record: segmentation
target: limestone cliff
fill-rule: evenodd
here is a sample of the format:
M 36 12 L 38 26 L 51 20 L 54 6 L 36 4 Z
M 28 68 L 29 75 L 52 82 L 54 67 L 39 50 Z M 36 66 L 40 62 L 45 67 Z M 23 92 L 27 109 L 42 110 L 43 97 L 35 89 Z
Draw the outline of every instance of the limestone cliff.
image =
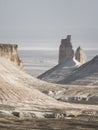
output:
M 84 52 L 81 47 L 78 47 L 75 53 L 75 59 L 81 63 L 82 64 L 86 63 L 87 62 L 87 58 L 85 53 Z
M 72 35 L 67 35 L 67 38 L 66 39 L 62 39 L 61 42 L 61 44 L 59 50 L 59 64 L 63 63 L 67 60 L 65 59 L 72 59 L 74 56 L 74 50 L 72 49 L 71 36 Z
M 21 59 L 19 58 L 17 49 L 18 47 L 18 45 L 14 44 L 0 44 L 0 56 L 3 57 L 7 58 L 8 59 L 13 62 L 13 63 L 21 68 L 23 67 L 23 63 Z

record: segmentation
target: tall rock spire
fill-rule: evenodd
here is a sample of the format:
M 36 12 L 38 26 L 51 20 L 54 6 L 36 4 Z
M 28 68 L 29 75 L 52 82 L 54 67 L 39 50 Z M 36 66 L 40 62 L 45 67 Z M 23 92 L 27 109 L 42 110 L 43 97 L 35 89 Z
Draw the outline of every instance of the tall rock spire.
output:
M 72 59 L 74 56 L 74 51 L 72 47 L 71 39 L 71 35 L 67 35 L 67 38 L 66 39 L 62 39 L 61 42 L 61 44 L 59 48 L 59 64 L 63 63 L 67 60 L 65 59 Z

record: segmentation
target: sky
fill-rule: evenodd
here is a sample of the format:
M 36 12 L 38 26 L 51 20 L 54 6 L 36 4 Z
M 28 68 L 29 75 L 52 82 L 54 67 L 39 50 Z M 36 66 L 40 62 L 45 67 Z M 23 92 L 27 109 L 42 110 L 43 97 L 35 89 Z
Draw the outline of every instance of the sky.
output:
M 29 48 L 27 49 L 36 48 L 44 48 L 57 49 L 60 44 L 62 38 L 66 38 L 66 35 L 72 35 L 72 42 L 74 47 L 78 47 L 79 45 L 83 48 L 87 48 L 90 49 L 94 48 L 98 48 L 98 0 L 0 0 L 0 43 L 15 43 L 19 45 L 19 48 Z

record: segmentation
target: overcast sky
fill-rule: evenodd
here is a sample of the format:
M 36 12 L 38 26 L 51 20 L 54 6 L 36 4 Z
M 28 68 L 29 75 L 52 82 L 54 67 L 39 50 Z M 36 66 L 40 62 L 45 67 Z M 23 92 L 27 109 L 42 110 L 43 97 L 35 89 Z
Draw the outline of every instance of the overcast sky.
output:
M 0 0 L 0 42 L 4 42 L 9 43 L 7 42 L 14 43 L 19 43 L 19 47 L 28 46 L 28 48 L 37 47 L 41 47 L 41 48 L 45 47 L 53 48 L 57 48 L 60 43 L 61 38 L 66 38 L 67 33 L 72 35 L 72 41 L 74 46 L 76 47 L 80 45 L 84 48 L 98 48 L 98 0 Z

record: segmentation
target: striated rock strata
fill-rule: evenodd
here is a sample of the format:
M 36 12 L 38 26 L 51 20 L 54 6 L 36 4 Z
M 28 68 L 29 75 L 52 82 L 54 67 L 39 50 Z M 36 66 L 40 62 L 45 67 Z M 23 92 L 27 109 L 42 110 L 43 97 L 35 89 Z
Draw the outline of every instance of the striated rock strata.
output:
M 21 68 L 23 67 L 23 63 L 21 59 L 19 58 L 17 49 L 18 47 L 18 45 L 14 44 L 0 44 L 0 56 L 3 57 L 7 58 L 8 59 L 13 62 L 15 63 L 13 64 L 15 64 Z
M 75 53 L 75 59 L 81 63 L 82 64 L 86 63 L 87 62 L 87 58 L 86 55 L 81 47 L 78 47 Z

